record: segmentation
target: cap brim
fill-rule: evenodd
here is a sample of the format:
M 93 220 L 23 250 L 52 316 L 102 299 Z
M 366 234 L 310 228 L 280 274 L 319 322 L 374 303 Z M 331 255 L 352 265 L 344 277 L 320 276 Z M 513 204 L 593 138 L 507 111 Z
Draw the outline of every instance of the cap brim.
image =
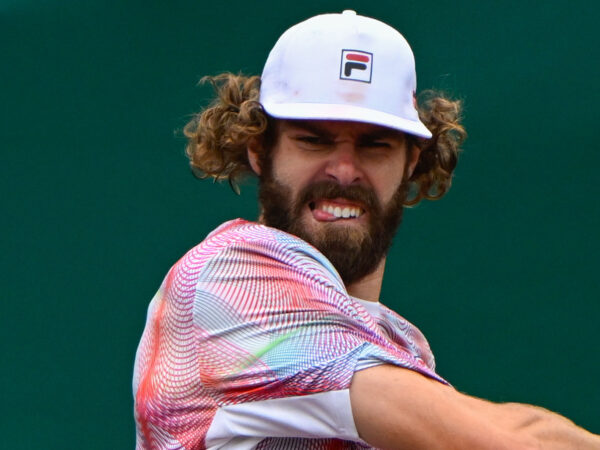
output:
M 388 113 L 352 105 L 327 104 L 311 103 L 281 103 L 261 102 L 264 109 L 268 114 L 276 118 L 285 119 L 330 120 L 343 120 L 363 122 L 379 125 L 398 130 L 424 138 L 431 138 L 432 134 L 425 126 L 422 122 L 408 120 Z

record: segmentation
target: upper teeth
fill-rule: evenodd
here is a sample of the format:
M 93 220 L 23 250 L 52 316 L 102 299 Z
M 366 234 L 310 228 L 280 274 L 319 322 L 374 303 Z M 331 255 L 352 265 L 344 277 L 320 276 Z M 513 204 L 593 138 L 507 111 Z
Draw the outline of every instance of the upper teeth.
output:
M 324 204 L 321 207 L 322 210 L 327 212 L 333 215 L 337 218 L 348 218 L 352 217 L 354 218 L 359 216 L 361 212 L 360 208 L 356 207 L 351 207 L 347 206 L 343 207 Z

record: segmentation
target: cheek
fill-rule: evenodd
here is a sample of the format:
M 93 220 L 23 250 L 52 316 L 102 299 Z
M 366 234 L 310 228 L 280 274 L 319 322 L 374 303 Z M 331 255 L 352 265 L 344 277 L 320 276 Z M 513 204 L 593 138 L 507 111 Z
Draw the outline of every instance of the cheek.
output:
M 284 155 L 279 154 L 273 158 L 272 175 L 276 181 L 289 187 L 294 196 L 305 187 L 316 180 L 319 172 L 319 168 L 318 164 L 296 157 L 292 154 Z
M 381 206 L 385 208 L 390 202 L 399 188 L 399 184 L 390 185 L 383 187 L 379 186 L 375 188 L 377 193 L 377 195 L 380 201 Z
M 392 199 L 402 183 L 404 176 L 404 165 L 402 160 L 402 164 L 390 164 L 388 167 L 392 169 L 385 168 L 371 178 L 373 187 L 383 205 L 387 205 Z

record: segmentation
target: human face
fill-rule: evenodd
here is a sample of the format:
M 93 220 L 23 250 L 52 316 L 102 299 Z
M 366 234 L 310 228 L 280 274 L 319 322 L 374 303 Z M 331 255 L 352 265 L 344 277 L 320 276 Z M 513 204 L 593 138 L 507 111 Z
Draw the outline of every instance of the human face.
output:
M 282 121 L 277 124 L 278 134 L 273 148 L 254 170 L 261 172 L 260 198 L 263 209 L 263 219 L 265 223 L 296 235 L 317 247 L 331 261 L 347 284 L 357 280 L 373 271 L 387 251 L 402 215 L 402 203 L 405 197 L 404 177 L 414 166 L 416 159 L 415 155 L 407 162 L 406 142 L 403 133 L 371 124 L 341 121 Z

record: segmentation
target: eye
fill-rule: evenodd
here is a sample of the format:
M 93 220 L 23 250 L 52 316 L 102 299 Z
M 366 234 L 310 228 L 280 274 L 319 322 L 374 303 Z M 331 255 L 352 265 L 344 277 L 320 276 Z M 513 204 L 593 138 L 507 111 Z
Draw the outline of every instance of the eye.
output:
M 383 141 L 371 141 L 373 142 L 369 142 L 365 145 L 368 147 L 381 148 L 391 148 L 391 144 L 389 142 Z
M 321 143 L 321 138 L 317 136 L 307 135 L 303 135 L 305 136 L 300 136 L 296 137 L 296 140 L 306 143 L 311 144 L 317 144 Z
M 329 145 L 330 141 L 326 138 L 322 136 L 310 134 L 304 134 L 293 137 L 294 139 L 305 147 L 312 148 L 318 148 Z
M 373 140 L 366 140 L 362 142 L 361 142 L 360 146 L 365 149 L 368 150 L 376 150 L 387 151 L 387 150 L 392 148 L 392 146 L 390 142 L 386 140 L 379 140 L 375 139 Z

